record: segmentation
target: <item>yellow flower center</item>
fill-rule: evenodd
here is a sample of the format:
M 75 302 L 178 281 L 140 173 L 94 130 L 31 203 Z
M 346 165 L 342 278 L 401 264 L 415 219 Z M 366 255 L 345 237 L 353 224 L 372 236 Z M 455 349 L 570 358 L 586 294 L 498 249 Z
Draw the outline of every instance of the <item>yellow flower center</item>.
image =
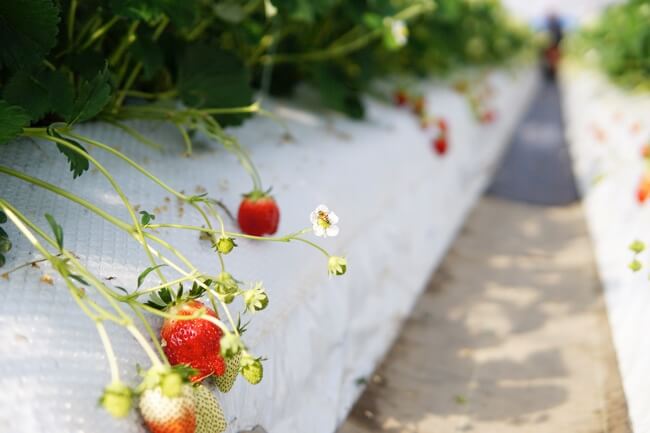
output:
M 318 211 L 317 220 L 318 225 L 325 229 L 326 229 L 331 226 L 331 224 L 327 213 L 323 211 Z

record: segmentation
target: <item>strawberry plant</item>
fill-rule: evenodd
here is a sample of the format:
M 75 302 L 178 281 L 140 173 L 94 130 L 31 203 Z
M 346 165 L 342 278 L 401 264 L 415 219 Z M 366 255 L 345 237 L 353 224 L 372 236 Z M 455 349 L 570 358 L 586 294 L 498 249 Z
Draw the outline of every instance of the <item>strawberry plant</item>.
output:
M 111 378 L 98 401 L 114 417 L 125 417 L 136 406 L 151 433 L 224 431 L 225 416 L 207 383 L 214 381 L 221 392 L 229 392 L 239 374 L 252 385 L 263 380 L 263 358 L 245 343 L 243 322 L 266 308 L 270 300 L 261 281 L 242 281 L 227 271 L 227 255 L 239 253 L 238 239 L 278 243 L 303 242 L 325 256 L 324 268 L 331 277 L 347 273 L 347 259 L 330 253 L 306 235 L 325 238 L 339 235 L 338 216 L 322 204 L 309 215 L 310 226 L 279 236 L 280 210 L 245 147 L 227 129 L 255 115 L 274 117 L 255 97 L 256 93 L 289 96 L 301 82 L 315 88 L 323 105 L 357 119 L 364 116 L 362 93 L 370 89 L 373 79 L 409 74 L 445 73 L 458 66 L 495 64 L 513 57 L 526 45 L 527 33 L 507 20 L 497 2 L 489 0 L 325 0 L 317 2 L 290 0 L 237 1 L 67 0 L 18 0 L 0 3 L 0 152 L 7 152 L 9 141 L 31 139 L 58 149 L 75 180 L 93 169 L 109 183 L 129 218 L 118 218 L 83 198 L 47 180 L 0 163 L 0 174 L 42 189 L 83 208 L 129 236 L 141 248 L 149 263 L 130 287 L 117 287 L 90 271 L 82 258 L 66 247 L 64 230 L 52 215 L 45 215 L 49 228 L 41 227 L 0 193 L 0 224 L 12 224 L 42 257 L 4 272 L 5 279 L 18 269 L 47 260 L 65 288 L 96 329 L 106 355 Z M 231 215 L 219 201 L 207 194 L 188 195 L 171 187 L 164 180 L 116 148 L 116 143 L 104 143 L 79 133 L 76 127 L 83 122 L 100 121 L 126 132 L 154 152 L 163 147 L 129 123 L 133 119 L 172 124 L 178 134 L 179 156 L 192 154 L 197 138 L 203 135 L 235 155 L 253 186 L 238 186 L 245 194 L 236 217 L 242 232 L 228 231 L 223 219 Z M 184 225 L 135 206 L 117 178 L 105 167 L 106 158 L 116 159 L 145 177 L 152 187 L 165 191 L 198 215 L 202 225 Z M 125 327 L 150 360 L 138 383 L 123 382 L 106 323 Z M 212 244 L 219 271 L 198 269 L 178 248 L 157 235 L 159 230 L 194 231 Z M 428 116 L 426 99 L 401 91 L 395 94 L 395 103 L 409 107 L 426 127 L 437 124 L 436 152 L 447 152 L 447 123 L 441 118 Z M 0 225 L 0 268 L 5 264 L 13 243 Z M 156 331 L 149 322 L 152 317 L 163 318 L 162 328 Z M 236 315 L 231 309 L 236 299 L 245 307 Z
M 650 27 L 648 23 L 650 19 L 650 3 L 646 0 L 628 0 L 623 2 L 611 5 L 605 10 L 596 22 L 586 25 L 573 37 L 567 41 L 566 46 L 575 58 L 600 68 L 615 82 L 625 87 L 646 90 L 650 90 Z

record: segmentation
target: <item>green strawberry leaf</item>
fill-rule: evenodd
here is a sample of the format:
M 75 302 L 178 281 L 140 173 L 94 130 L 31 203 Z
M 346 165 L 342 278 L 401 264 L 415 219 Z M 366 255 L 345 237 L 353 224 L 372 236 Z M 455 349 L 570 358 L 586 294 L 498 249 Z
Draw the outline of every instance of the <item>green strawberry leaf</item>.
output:
M 47 69 L 33 75 L 22 69 L 14 74 L 4 87 L 3 98 L 10 103 L 22 106 L 30 114 L 32 122 L 42 118 L 46 113 L 56 113 L 63 118 L 69 115 L 72 108 L 74 89 L 63 73 Z
M 164 53 L 160 46 L 152 41 L 149 37 L 139 37 L 131 47 L 131 53 L 136 59 L 142 63 L 143 67 L 143 76 L 146 80 L 153 78 L 156 73 L 163 69 L 164 65 Z
M 4 87 L 3 94 L 3 98 L 10 103 L 22 106 L 30 115 L 32 121 L 39 120 L 45 113 L 49 111 L 48 90 L 33 76 L 24 70 L 20 70 L 9 79 Z
M 66 156 L 70 165 L 70 169 L 73 174 L 73 179 L 80 176 L 89 169 L 89 161 L 85 156 L 61 144 L 57 143 L 57 147 L 60 152 Z M 55 130 L 54 128 L 48 127 L 47 132 L 48 135 L 61 139 L 87 153 L 86 149 L 81 144 L 74 140 L 64 137 Z
M 30 116 L 22 107 L 11 105 L 4 100 L 0 100 L 0 119 L 3 119 L 0 123 L 0 144 L 6 143 L 18 136 L 22 133 L 24 127 L 28 126 L 30 121 Z
M 197 0 L 110 0 L 109 4 L 114 13 L 135 20 L 142 20 L 152 24 L 165 15 L 175 24 L 180 27 L 187 27 L 192 25 L 195 21 L 198 15 L 198 10 Z
M 103 69 L 91 80 L 83 80 L 76 94 L 71 112 L 65 119 L 71 125 L 77 122 L 82 122 L 90 119 L 96 116 L 110 100 L 112 91 L 110 80 L 110 75 L 106 64 Z
M 3 224 L 7 222 L 7 217 L 4 211 L 0 210 L 0 224 Z
M 56 242 L 60 250 L 64 249 L 63 248 L 63 239 L 64 241 L 63 230 L 61 226 L 60 226 L 52 215 L 46 213 L 45 216 L 55 236 Z
M 178 88 L 181 99 L 188 106 L 196 108 L 228 108 L 248 106 L 252 103 L 253 92 L 250 86 L 248 69 L 240 59 L 230 52 L 199 44 L 189 47 L 186 51 L 180 64 Z M 223 125 L 240 125 L 247 116 L 238 114 L 236 115 L 223 115 L 214 117 Z
M 4 66 L 14 69 L 36 65 L 40 63 L 55 45 L 57 40 L 59 17 L 59 9 L 53 0 L 7 0 L 0 2 L 0 50 L 0 67 Z
M 76 274 L 70 274 L 69 277 L 77 281 L 82 284 L 87 286 L 89 285 L 87 281 L 81 276 Z
M 161 267 L 166 266 L 165 264 L 161 264 L 156 266 L 146 268 L 138 277 L 137 282 L 137 288 L 141 287 L 141 286 L 148 275 L 155 270 Z

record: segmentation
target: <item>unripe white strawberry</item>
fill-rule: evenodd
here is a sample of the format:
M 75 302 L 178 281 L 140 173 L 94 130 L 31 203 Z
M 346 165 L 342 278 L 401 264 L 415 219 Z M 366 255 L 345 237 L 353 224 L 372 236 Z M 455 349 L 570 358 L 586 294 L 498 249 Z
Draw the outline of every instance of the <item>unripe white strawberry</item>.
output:
M 196 415 L 192 389 L 190 385 L 184 385 L 180 395 L 176 397 L 168 397 L 164 395 L 160 387 L 145 390 L 140 397 L 139 406 L 140 412 L 147 427 L 151 433 L 195 433 L 196 429 Z
M 226 431 L 227 423 L 223 411 L 218 401 L 209 389 L 202 385 L 194 386 L 193 395 L 196 417 L 196 426 L 195 433 L 220 433 Z

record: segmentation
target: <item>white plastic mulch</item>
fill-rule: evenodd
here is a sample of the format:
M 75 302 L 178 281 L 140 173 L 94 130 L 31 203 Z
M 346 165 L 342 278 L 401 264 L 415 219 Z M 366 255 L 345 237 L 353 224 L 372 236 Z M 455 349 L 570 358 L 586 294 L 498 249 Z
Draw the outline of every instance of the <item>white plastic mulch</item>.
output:
M 231 393 L 219 396 L 233 432 L 260 425 L 270 433 L 332 433 L 361 391 L 356 379 L 369 375 L 386 351 L 430 275 L 488 181 L 518 119 L 534 93 L 538 75 L 532 70 L 492 73 L 498 119 L 493 125 L 479 125 L 471 116 L 467 103 L 446 84 L 421 84 L 430 104 L 430 113 L 445 116 L 450 126 L 450 151 L 443 159 L 432 153 L 429 133 L 423 131 L 409 112 L 370 100 L 368 120 L 357 122 L 275 101 L 266 105 L 287 120 L 294 140 L 286 143 L 280 126 L 260 116 L 232 132 L 249 148 L 267 186 L 272 185 L 282 213 L 279 233 L 288 233 L 309 226 L 309 211 L 324 202 L 340 216 L 341 235 L 321 242 L 330 252 L 348 257 L 348 273 L 344 277 L 327 278 L 325 257 L 305 245 L 244 242 L 226 259 L 230 270 L 239 280 L 263 280 L 271 298 L 268 309 L 254 317 L 245 338 L 252 352 L 266 357 L 264 382 L 253 387 L 240 378 Z M 28 267 L 0 280 L 0 431 L 15 433 L 129 433 L 146 431 L 134 412 L 127 420 L 114 420 L 96 405 L 110 374 L 94 324 L 82 314 L 49 264 L 38 268 Z M 95 273 L 133 291 L 137 276 L 148 264 L 141 248 L 127 235 L 81 207 L 21 181 L 0 174 L 0 194 L 48 231 L 43 214 L 50 213 L 64 226 L 65 244 Z M 153 151 L 111 126 L 99 123 L 80 126 L 77 131 L 115 146 L 176 188 L 189 194 L 205 190 L 236 211 L 241 195 L 251 184 L 234 158 L 214 142 L 198 146 L 191 158 L 184 158 L 181 138 L 175 128 L 157 124 L 133 123 L 141 132 L 167 145 L 164 154 Z M 4 149 L 2 163 L 75 192 L 123 220 L 129 219 L 117 195 L 96 168 L 73 181 L 64 158 L 51 143 L 21 140 Z M 175 199 L 119 160 L 95 148 L 87 147 L 115 176 L 133 204 L 156 214 L 156 221 L 201 225 L 201 221 L 188 205 L 182 210 Z M 215 274 L 219 271 L 216 257 L 195 232 L 160 230 L 160 234 L 182 250 L 202 271 Z M 146 358 L 133 339 L 118 326 L 108 325 L 124 378 L 136 384 L 135 363 L 148 367 Z M 39 257 L 10 223 L 4 225 L 15 245 L 2 272 Z M 53 286 L 39 281 L 44 274 L 55 276 Z M 153 273 L 147 283 L 157 283 Z M 88 294 L 101 303 L 93 291 Z
M 648 278 L 647 253 L 640 257 L 645 269 L 635 274 L 628 267 L 633 253 L 627 248 L 633 240 L 638 239 L 650 244 L 650 202 L 640 206 L 636 196 L 637 186 L 643 170 L 642 147 L 650 141 L 650 96 L 646 94 L 631 94 L 617 87 L 595 72 L 569 66 L 564 71 L 562 85 L 568 141 L 570 145 L 578 185 L 585 197 L 584 208 L 593 241 L 601 279 L 604 287 L 608 313 L 633 430 L 640 433 L 650 431 L 650 373 L 650 335 L 647 331 L 650 326 L 650 284 Z

